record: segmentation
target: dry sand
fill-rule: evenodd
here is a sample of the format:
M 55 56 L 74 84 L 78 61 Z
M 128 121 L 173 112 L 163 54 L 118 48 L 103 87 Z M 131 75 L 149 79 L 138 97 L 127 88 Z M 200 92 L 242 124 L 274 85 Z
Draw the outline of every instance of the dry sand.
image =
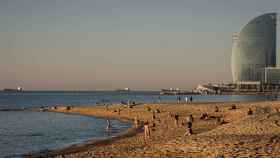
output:
M 126 120 L 132 120 L 137 115 L 141 121 L 152 121 L 152 111 L 157 109 L 161 112 L 156 114 L 156 126 L 151 132 L 152 137 L 150 141 L 145 142 L 143 138 L 143 132 L 136 132 L 132 130 L 122 137 L 101 142 L 91 142 L 79 146 L 75 146 L 58 152 L 54 152 L 50 155 L 43 155 L 43 157 L 51 157 L 62 158 L 66 157 L 73 158 L 79 157 L 86 158 L 123 158 L 127 157 L 134 158 L 153 157 L 157 158 L 174 157 L 181 157 L 204 158 L 209 157 L 218 158 L 229 157 L 227 158 L 240 157 L 280 157 L 280 102 L 276 101 L 270 102 L 255 102 L 233 103 L 200 103 L 178 104 L 148 104 L 138 105 L 131 108 L 118 105 L 109 106 L 109 110 L 102 106 L 94 107 L 76 107 L 68 110 L 64 107 L 60 107 L 55 110 L 57 112 L 74 113 L 104 117 L 109 117 Z M 190 136 L 184 136 L 186 129 L 182 124 L 190 113 L 194 116 L 193 128 L 194 134 Z M 177 113 L 180 115 L 180 127 L 175 127 L 174 120 L 170 117 L 170 113 L 174 114 Z M 201 113 L 207 113 L 211 117 L 206 120 L 200 120 Z M 253 110 L 253 115 L 246 115 L 249 107 Z M 221 118 L 225 121 L 224 125 L 219 123 L 217 118 Z M 231 105 L 236 105 L 237 109 L 230 111 Z M 219 112 L 215 112 L 215 106 L 219 106 Z M 120 114 L 117 110 L 121 109 Z

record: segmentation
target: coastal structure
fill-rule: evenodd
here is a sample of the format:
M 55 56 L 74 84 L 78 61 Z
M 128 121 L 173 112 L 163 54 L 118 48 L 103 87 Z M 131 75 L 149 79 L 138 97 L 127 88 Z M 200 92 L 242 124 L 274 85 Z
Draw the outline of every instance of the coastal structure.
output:
M 162 89 L 160 93 L 160 95 L 192 95 L 199 94 L 199 93 L 192 91 L 182 90 L 178 88 L 171 88 L 167 89 Z
M 239 33 L 234 34 L 233 39 L 232 55 L 231 62 L 232 74 L 234 83 L 241 83 L 260 82 L 265 82 L 265 67 L 276 67 L 276 33 L 277 13 L 268 13 L 255 18 L 248 23 L 248 24 L 243 27 Z
M 276 39 L 277 13 L 267 13 L 257 17 L 252 20 L 242 28 L 240 32 L 233 34 L 233 41 L 231 63 L 233 82 L 228 84 L 214 84 L 200 85 L 194 90 L 202 94 L 249 94 L 258 94 L 256 93 L 265 94 L 275 93 L 279 94 L 280 90 L 280 67 L 277 67 L 276 54 Z

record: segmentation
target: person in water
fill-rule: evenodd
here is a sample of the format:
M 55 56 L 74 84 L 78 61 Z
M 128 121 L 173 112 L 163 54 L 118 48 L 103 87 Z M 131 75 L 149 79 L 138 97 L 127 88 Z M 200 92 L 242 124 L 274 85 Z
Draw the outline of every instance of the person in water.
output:
M 107 118 L 107 123 L 106 130 L 109 130 L 113 127 L 112 126 L 111 122 L 109 118 Z
M 150 139 L 151 135 L 150 128 L 149 127 L 149 123 L 147 120 L 144 124 L 144 140 L 146 141 Z

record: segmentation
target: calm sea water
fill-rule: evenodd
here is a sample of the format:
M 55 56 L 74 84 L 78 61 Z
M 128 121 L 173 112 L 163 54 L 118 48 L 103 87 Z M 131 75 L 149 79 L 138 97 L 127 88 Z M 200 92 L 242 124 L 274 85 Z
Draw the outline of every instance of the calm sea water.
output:
M 90 117 L 75 115 L 69 115 L 57 113 L 40 112 L 0 111 L 0 157 L 15 156 L 35 151 L 50 150 L 61 148 L 93 138 L 104 138 L 116 135 L 120 131 L 124 130 L 132 125 L 128 123 L 113 120 L 114 129 L 110 134 L 105 130 L 106 120 L 101 118 Z M 137 102 L 145 102 L 149 103 L 158 102 L 159 98 L 159 92 L 151 91 L 148 92 L 144 91 L 129 92 L 99 91 L 84 92 L 70 91 L 29 91 L 20 93 L 12 92 L 0 92 L 0 109 L 18 109 L 32 107 L 63 105 L 79 106 L 84 105 L 89 105 L 96 106 L 96 104 L 111 103 L 117 103 L 130 100 Z M 265 100 L 270 99 L 268 96 L 244 95 L 232 95 L 228 96 L 224 95 L 219 95 L 215 96 L 193 96 L 194 102 L 204 102 L 243 101 Z M 176 102 L 176 96 L 160 96 L 161 102 Z M 181 96 L 182 100 L 187 96 Z
M 159 97 L 159 92 L 155 91 L 138 91 L 128 92 L 102 91 L 81 91 L 83 92 L 75 91 L 29 91 L 17 93 L 9 92 L 0 92 L 0 109 L 7 108 L 11 109 L 13 108 L 36 107 L 44 106 L 63 105 L 70 105 L 74 106 L 87 105 L 94 105 L 98 103 L 119 103 L 122 101 L 127 101 L 129 100 L 139 102 L 146 102 L 150 103 L 157 102 Z M 265 100 L 270 98 L 268 96 L 258 95 L 201 95 L 194 95 L 193 97 L 195 102 L 212 102 L 235 101 L 244 101 Z M 161 102 L 176 102 L 176 96 L 160 96 Z M 187 96 L 181 96 L 182 100 Z
M 116 120 L 112 120 L 113 129 L 109 132 L 105 130 L 106 126 L 106 120 L 100 118 L 90 117 L 75 115 L 68 115 L 59 113 L 39 112 L 0 112 L 0 157 L 19 157 L 20 155 L 36 151 L 41 151 L 57 149 L 69 146 L 69 145 L 82 142 L 92 138 L 100 139 L 101 138 L 111 137 L 115 135 L 119 132 L 124 130 L 130 127 L 130 123 L 126 122 L 121 122 Z

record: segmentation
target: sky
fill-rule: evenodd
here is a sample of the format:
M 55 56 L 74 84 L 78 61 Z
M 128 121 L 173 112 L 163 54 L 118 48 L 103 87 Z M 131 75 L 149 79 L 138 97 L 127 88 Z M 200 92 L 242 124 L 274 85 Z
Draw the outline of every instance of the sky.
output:
M 157 90 L 162 88 L 177 87 L 183 89 L 191 89 L 200 84 L 212 82 L 219 83 L 232 82 L 230 63 L 233 33 L 239 32 L 241 28 L 253 18 L 262 14 L 272 12 L 280 13 L 280 0 L 274 0 L 135 0 L 8 0 L 0 0 L 0 89 L 21 86 L 26 90 L 108 90 L 128 87 L 141 90 Z

